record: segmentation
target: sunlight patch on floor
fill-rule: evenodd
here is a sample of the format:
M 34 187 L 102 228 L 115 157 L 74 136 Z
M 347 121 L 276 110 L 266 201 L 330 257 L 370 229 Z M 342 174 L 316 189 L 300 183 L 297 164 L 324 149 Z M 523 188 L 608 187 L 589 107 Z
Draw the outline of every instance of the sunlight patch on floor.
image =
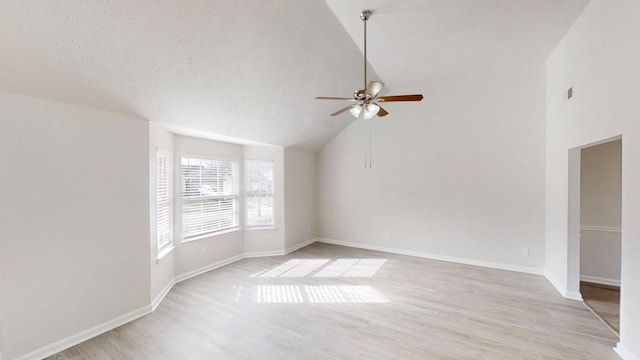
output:
M 325 304 L 330 303 L 389 303 L 388 299 L 377 292 L 370 286 L 358 285 L 310 285 L 306 286 L 288 285 L 261 285 L 257 287 L 256 303 L 321 303 Z
M 314 275 L 314 277 L 372 277 L 388 259 L 338 259 Z
M 387 259 L 371 259 L 351 258 L 335 259 L 332 263 L 330 259 L 292 259 L 272 269 L 267 269 L 252 275 L 251 277 L 274 278 L 300 278 L 310 275 L 315 272 L 312 277 L 324 278 L 341 277 L 371 277 L 383 266 Z
M 277 267 L 260 275 L 260 277 L 269 278 L 281 277 L 288 278 L 304 277 L 318 268 L 330 261 L 329 259 L 292 259 Z

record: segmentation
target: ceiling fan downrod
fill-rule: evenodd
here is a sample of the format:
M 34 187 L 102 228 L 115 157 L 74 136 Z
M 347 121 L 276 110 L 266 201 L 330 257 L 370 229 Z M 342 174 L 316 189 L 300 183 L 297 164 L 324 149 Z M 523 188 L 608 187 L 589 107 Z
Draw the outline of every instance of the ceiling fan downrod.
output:
M 364 77 L 364 85 L 363 89 L 367 89 L 367 21 L 371 16 L 373 11 L 369 10 L 363 10 L 360 15 L 361 20 L 364 22 Z

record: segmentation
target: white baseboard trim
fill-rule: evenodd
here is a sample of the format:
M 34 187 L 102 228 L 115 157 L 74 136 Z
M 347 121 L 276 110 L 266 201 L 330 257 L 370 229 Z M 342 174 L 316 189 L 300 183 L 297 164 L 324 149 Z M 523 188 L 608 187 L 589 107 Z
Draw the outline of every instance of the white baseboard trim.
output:
M 155 311 L 165 297 L 170 291 L 176 283 L 175 278 L 173 278 L 161 291 L 153 300 L 151 304 L 152 310 L 153 311 Z
M 350 247 L 384 252 L 402 255 L 406 255 L 411 256 L 429 259 L 456 263 L 475 266 L 525 273 L 541 275 L 545 272 L 541 269 L 512 265 L 462 258 L 453 257 L 413 251 L 368 244 L 362 243 L 350 242 L 324 238 L 317 238 L 316 241 L 319 242 Z
M 39 360 L 51 356 L 68 348 L 76 345 L 127 323 L 137 319 L 152 312 L 151 306 L 147 305 L 117 318 L 91 328 L 31 352 L 14 360 Z
M 637 356 L 633 354 L 620 342 L 618 342 L 616 346 L 617 347 L 614 347 L 615 352 L 624 360 L 640 360 L 640 357 Z
M 243 258 L 250 258 L 263 257 L 278 256 L 282 256 L 286 254 L 285 251 L 281 250 L 274 250 L 276 251 L 272 251 L 252 252 L 248 252 L 244 253 Z
M 574 300 L 583 302 L 584 300 L 580 292 L 569 291 L 568 290 L 564 296 L 564 297 L 571 300 Z
M 544 275 L 548 282 L 564 297 L 567 291 L 566 286 L 563 282 L 561 282 L 553 276 L 550 272 L 546 271 L 545 271 Z
M 317 240 L 317 238 L 312 238 L 308 240 L 297 244 L 288 248 L 285 250 L 285 254 L 288 254 L 293 252 L 310 245 L 316 242 Z
M 620 280 L 598 277 L 585 275 L 581 275 L 580 277 L 581 281 L 612 286 L 615 286 L 620 287 L 621 282 L 620 281 Z
M 210 271 L 232 263 L 241 260 L 245 258 L 244 254 L 240 254 L 208 265 L 202 267 L 177 276 L 175 276 L 175 283 L 178 283 Z
M 568 291 L 566 284 L 560 281 L 548 271 L 545 271 L 544 274 L 545 277 L 563 297 L 571 300 L 584 301 L 580 292 Z

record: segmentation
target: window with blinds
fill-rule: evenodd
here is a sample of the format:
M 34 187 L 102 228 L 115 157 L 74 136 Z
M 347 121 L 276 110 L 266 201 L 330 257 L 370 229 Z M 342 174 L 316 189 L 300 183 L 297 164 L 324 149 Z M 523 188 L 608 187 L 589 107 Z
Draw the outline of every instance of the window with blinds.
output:
M 182 233 L 185 240 L 203 235 L 239 228 L 239 179 L 238 162 L 233 161 L 182 157 L 181 162 L 182 194 Z
M 246 218 L 245 225 L 247 228 L 266 227 L 274 227 L 274 165 L 273 161 L 249 160 L 246 163 Z
M 171 154 L 158 150 L 156 153 L 156 214 L 157 229 L 156 227 L 158 250 L 167 246 L 171 246 L 173 242 L 172 229 L 172 218 L 173 218 L 171 182 L 172 167 Z

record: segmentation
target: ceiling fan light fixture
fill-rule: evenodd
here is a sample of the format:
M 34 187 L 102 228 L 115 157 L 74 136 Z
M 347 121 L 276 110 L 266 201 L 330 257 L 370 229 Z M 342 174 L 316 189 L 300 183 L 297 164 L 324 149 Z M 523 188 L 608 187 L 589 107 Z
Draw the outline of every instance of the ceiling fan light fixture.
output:
M 362 110 L 362 106 L 358 105 L 353 105 L 350 110 L 350 113 L 356 118 L 359 116 Z
M 371 104 L 367 104 L 364 110 L 364 113 L 363 118 L 367 120 L 371 119 L 377 114 L 380 109 L 378 105 L 374 103 L 369 103 Z

